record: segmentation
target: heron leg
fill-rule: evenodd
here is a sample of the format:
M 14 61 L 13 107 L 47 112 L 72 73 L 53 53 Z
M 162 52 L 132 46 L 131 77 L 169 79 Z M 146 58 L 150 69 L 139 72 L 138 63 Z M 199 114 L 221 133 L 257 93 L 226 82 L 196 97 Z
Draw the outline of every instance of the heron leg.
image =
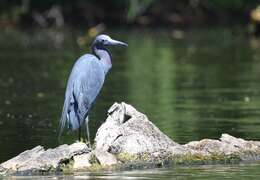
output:
M 81 139 L 81 127 L 79 127 L 78 130 L 78 138 L 80 139 L 78 139 L 80 143 Z
M 87 142 L 91 148 L 90 136 L 89 132 L 89 128 L 88 124 L 89 120 L 88 115 L 85 120 L 86 128 L 86 133 L 87 137 L 86 138 Z

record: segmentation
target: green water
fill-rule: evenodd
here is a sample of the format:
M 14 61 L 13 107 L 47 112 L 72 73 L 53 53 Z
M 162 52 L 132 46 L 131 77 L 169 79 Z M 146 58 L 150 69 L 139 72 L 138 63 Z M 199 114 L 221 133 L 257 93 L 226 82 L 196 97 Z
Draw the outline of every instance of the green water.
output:
M 131 104 L 139 110 L 147 115 L 151 121 L 176 142 L 183 143 L 204 138 L 219 138 L 222 133 L 226 133 L 247 139 L 260 140 L 260 116 L 260 41 L 248 37 L 236 28 L 223 28 L 217 28 L 186 30 L 182 33 L 182 38 L 175 39 L 172 30 L 151 30 L 139 31 L 113 30 L 107 32 L 114 38 L 129 43 L 129 48 L 112 48 L 113 67 L 107 78 L 101 93 L 90 116 L 90 125 L 91 137 L 94 138 L 96 130 L 106 118 L 106 111 L 115 101 L 119 102 L 124 101 Z M 0 163 L 18 154 L 39 144 L 49 147 L 57 147 L 57 128 L 62 106 L 67 77 L 76 58 L 89 51 L 89 42 L 87 38 L 85 45 L 78 46 L 78 39 L 85 34 L 77 31 L 66 31 L 62 32 L 42 31 L 22 32 L 10 29 L 1 31 L 0 38 Z M 221 166 L 205 166 L 177 167 L 166 169 L 144 170 L 95 174 L 78 174 L 78 176 L 89 176 L 99 178 L 106 178 L 106 176 L 126 178 L 145 178 L 150 179 L 175 177 L 180 178 L 194 177 L 199 179 L 201 175 L 204 178 L 224 177 L 235 178 L 240 175 L 246 178 L 257 175 L 260 164 L 242 164 L 244 165 Z M 62 143 L 73 143 L 77 138 L 77 133 L 68 133 L 63 136 Z
M 153 179 L 158 180 L 181 179 L 195 179 L 199 180 L 204 179 L 238 179 L 238 177 L 244 180 L 248 180 L 257 179 L 257 177 L 260 177 L 260 171 L 259 173 L 260 164 L 251 164 L 247 165 L 243 164 L 244 165 L 239 165 L 227 166 L 229 165 L 221 166 L 216 165 L 212 166 L 194 166 L 182 167 L 162 168 L 158 169 L 138 170 L 126 171 L 120 172 L 116 172 L 94 173 L 79 173 L 72 176 L 66 176 L 70 178 L 81 179 L 138 179 Z
M 140 170 L 116 171 L 111 172 L 107 171 L 102 173 L 95 173 L 79 172 L 72 175 L 65 175 L 57 176 L 58 178 L 75 179 L 121 179 L 130 179 L 161 180 L 178 179 L 176 180 L 183 179 L 194 179 L 198 180 L 205 179 L 221 179 L 219 180 L 228 179 L 238 179 L 246 180 L 259 179 L 260 175 L 259 168 L 260 168 L 260 164 L 256 164 L 250 163 L 251 164 L 229 165 L 214 165 L 192 166 L 182 166 L 167 168 L 152 169 Z M 43 179 L 43 176 L 39 176 L 27 177 L 29 176 L 21 177 L 20 175 L 19 179 Z M 45 176 L 44 178 L 52 179 L 54 176 Z

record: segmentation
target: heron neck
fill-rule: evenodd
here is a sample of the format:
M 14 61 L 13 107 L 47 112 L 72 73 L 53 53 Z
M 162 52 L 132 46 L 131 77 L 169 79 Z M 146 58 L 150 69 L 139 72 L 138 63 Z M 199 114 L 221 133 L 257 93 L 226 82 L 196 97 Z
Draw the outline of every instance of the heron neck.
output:
M 110 70 L 112 66 L 112 62 L 111 59 L 112 61 L 111 55 L 108 50 L 104 47 L 99 45 L 94 45 L 96 46 L 92 46 L 92 50 L 95 55 L 100 59 L 100 61 L 102 64 L 103 65 L 105 74 Z

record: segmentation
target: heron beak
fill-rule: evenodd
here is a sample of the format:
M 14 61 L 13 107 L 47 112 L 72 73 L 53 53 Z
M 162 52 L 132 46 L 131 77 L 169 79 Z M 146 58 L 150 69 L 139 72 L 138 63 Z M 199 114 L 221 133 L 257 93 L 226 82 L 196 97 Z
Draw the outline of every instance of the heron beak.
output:
M 123 42 L 111 39 L 111 40 L 108 41 L 108 45 L 112 45 L 121 46 L 126 46 L 126 47 L 129 45 Z

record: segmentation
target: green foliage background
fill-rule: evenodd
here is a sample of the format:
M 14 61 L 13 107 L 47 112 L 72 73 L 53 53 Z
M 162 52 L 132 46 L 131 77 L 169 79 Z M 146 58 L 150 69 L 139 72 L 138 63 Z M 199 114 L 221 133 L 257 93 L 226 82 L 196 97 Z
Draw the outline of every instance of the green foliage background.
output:
M 104 0 L 77 0 L 73 1 L 67 0 L 46 0 L 42 1 L 30 0 L 0 0 L 0 25 L 4 26 L 9 25 L 25 24 L 30 26 L 34 24 L 34 14 L 38 13 L 43 15 L 54 6 L 58 6 L 60 8 L 66 24 L 83 24 L 88 26 L 92 26 L 98 23 L 103 22 L 114 25 L 129 24 L 137 23 L 142 24 L 152 23 L 153 24 L 159 24 L 166 23 L 170 24 L 175 23 L 188 24 L 196 22 L 201 22 L 206 23 L 214 21 L 220 22 L 229 20 L 234 21 L 244 22 L 249 20 L 248 16 L 251 10 L 255 8 L 260 4 L 260 0 L 180 0 L 165 0 L 161 1 L 157 0 L 112 0 L 108 1 Z M 176 21 L 171 17 L 176 17 L 180 20 Z M 142 17 L 145 17 L 147 21 L 143 21 Z

